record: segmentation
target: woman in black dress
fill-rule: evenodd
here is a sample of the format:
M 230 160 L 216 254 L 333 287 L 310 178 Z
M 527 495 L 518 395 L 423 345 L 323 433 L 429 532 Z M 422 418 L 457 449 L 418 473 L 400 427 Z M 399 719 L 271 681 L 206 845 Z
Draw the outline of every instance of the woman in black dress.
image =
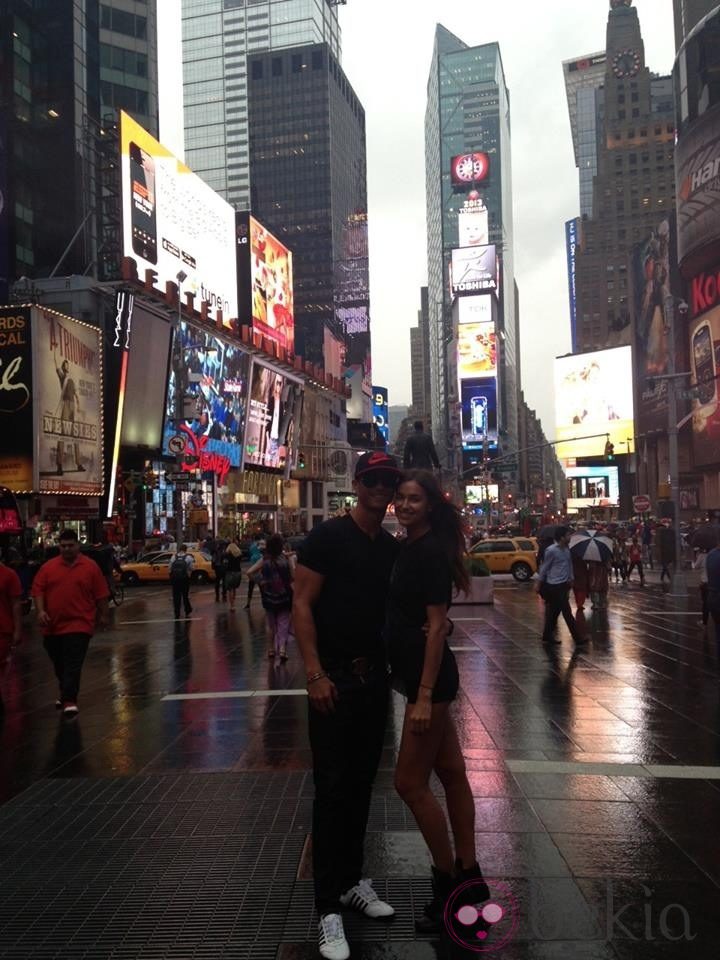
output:
M 490 896 L 476 860 L 474 803 L 454 722 L 449 709 L 458 692 L 459 681 L 456 660 L 447 643 L 447 611 L 451 602 L 453 586 L 466 590 L 469 578 L 464 565 L 465 546 L 459 510 L 446 499 L 436 478 L 427 471 L 406 471 L 395 495 L 395 514 L 408 535 L 394 567 L 388 600 L 387 633 L 394 688 L 408 696 L 395 778 L 396 789 L 415 817 L 433 858 L 433 898 L 415 924 L 423 932 L 439 932 L 446 901 L 455 888 L 472 879 L 473 902 L 480 902 Z M 445 813 L 428 785 L 433 770 L 443 784 L 455 847 L 454 854 Z

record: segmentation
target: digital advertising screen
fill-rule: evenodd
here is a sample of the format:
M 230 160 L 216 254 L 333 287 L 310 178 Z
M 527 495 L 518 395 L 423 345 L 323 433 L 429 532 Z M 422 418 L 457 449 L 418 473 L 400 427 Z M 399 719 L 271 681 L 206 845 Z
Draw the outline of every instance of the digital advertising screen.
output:
M 294 353 L 294 306 L 292 253 L 256 219 L 247 213 L 237 213 L 236 218 L 238 296 L 243 316 L 252 315 L 252 328 L 290 353 Z
M 456 248 L 452 250 L 451 273 L 451 290 L 454 295 L 464 295 L 481 292 L 498 292 L 498 266 L 496 246 L 493 244 L 486 246 Z
M 489 323 L 494 322 L 493 307 L 493 302 L 494 298 L 481 293 L 480 295 L 460 297 L 456 298 L 453 309 L 457 311 L 457 321 L 459 325 L 471 323 Z
M 121 148 L 123 235 L 123 256 L 135 261 L 139 276 L 143 279 L 146 268 L 157 272 L 157 285 L 163 290 L 167 281 L 177 282 L 178 272 L 186 273 L 181 291 L 194 293 L 196 309 L 203 302 L 207 302 L 209 316 L 215 318 L 217 310 L 222 310 L 225 325 L 238 316 L 235 228 L 235 212 L 232 207 L 126 113 L 121 112 Z
M 499 498 L 499 487 L 496 483 L 486 485 L 468 485 L 465 489 L 465 504 L 472 506 L 480 506 L 484 501 L 497 502 Z
M 568 509 L 573 510 L 596 506 L 619 506 L 619 468 L 615 466 L 607 466 L 586 466 L 570 467 L 565 469 L 567 481 L 567 501 Z
M 265 365 L 255 362 L 252 370 L 244 448 L 244 466 L 261 468 L 274 471 L 284 470 L 291 462 L 296 445 L 302 405 L 302 384 Z
M 373 419 L 378 431 L 383 438 L 387 446 L 389 439 L 389 420 L 388 397 L 388 390 L 386 387 L 372 386 L 372 405 Z
M 458 327 L 458 376 L 461 381 L 479 376 L 495 376 L 497 372 L 497 344 L 495 327 L 494 323 L 467 323 Z
M 458 212 L 458 231 L 460 247 L 483 246 L 489 244 L 489 213 L 481 200 L 467 200 Z
M 240 467 L 242 463 L 242 448 L 248 400 L 250 361 L 248 354 L 200 329 L 183 322 L 180 326 L 181 343 L 180 348 L 184 366 L 183 422 L 205 452 L 227 458 L 231 467 Z M 164 433 L 164 453 L 171 455 L 170 439 L 178 433 L 174 422 L 176 381 L 172 371 L 167 397 L 167 414 Z
M 607 435 L 616 448 L 616 453 L 621 453 L 627 440 L 635 437 L 632 364 L 632 353 L 630 345 L 601 351 L 560 357 L 555 359 L 555 387 L 556 437 L 559 442 L 556 452 L 559 459 L 598 456 L 603 455 Z M 594 439 L 576 440 L 593 435 Z
M 493 376 L 462 381 L 460 385 L 461 395 L 462 441 L 464 447 L 474 446 L 482 447 L 484 440 L 490 443 L 496 443 L 498 438 L 497 423 L 497 381 Z
M 486 180 L 490 171 L 490 158 L 486 152 L 472 152 L 451 157 L 450 166 L 451 183 L 455 186 L 465 186 Z
M 692 382 L 697 385 L 697 395 L 692 404 L 692 418 L 694 461 L 696 465 L 707 465 L 720 462 L 720 405 L 718 401 L 718 384 L 717 377 L 720 372 L 720 305 L 690 322 L 690 368 L 692 372 Z
M 33 488 L 33 406 L 32 335 L 31 318 L 33 308 L 28 306 L 0 306 L 0 372 L 3 388 L 0 392 L 0 435 L 2 439 L 0 450 L 0 486 L 8 488 L 14 492 L 30 492 Z

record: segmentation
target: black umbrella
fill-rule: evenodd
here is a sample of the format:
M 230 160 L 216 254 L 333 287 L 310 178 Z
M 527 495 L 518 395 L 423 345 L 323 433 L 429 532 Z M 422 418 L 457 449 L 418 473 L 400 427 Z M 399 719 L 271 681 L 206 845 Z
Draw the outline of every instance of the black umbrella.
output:
M 715 524 L 706 524 L 697 529 L 692 536 L 691 547 L 704 550 L 710 550 L 716 547 L 720 542 L 720 527 Z
M 540 529 L 536 535 L 538 540 L 554 540 L 556 533 L 557 529 L 557 525 L 546 525 Z

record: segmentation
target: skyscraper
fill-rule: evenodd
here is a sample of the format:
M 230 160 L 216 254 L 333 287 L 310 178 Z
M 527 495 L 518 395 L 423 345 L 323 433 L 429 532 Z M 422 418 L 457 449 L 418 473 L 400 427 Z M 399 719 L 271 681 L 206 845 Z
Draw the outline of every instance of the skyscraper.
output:
M 418 313 L 418 325 L 410 329 L 411 373 L 411 380 L 412 402 L 409 416 L 414 419 L 423 421 L 430 427 L 430 412 L 431 408 L 430 391 L 429 327 L 428 287 L 421 287 L 421 307 Z
M 575 286 L 577 305 L 576 350 L 582 351 L 630 343 L 630 284 L 629 271 L 632 246 L 651 234 L 659 222 L 673 209 L 675 197 L 674 154 L 675 132 L 672 77 L 653 75 L 647 67 L 637 10 L 631 6 L 632 0 L 611 0 L 607 29 L 604 86 L 594 91 L 597 135 L 597 173 L 593 180 L 592 213 L 581 220 L 575 259 Z
M 678 50 L 689 34 L 701 20 L 718 6 L 717 0 L 673 0 L 675 28 L 675 45 Z
M 250 205 L 250 177 L 247 58 L 258 53 L 326 42 L 336 60 L 340 59 L 341 35 L 335 2 L 328 0 L 246 0 L 182 0 L 183 52 L 183 80 L 185 127 L 185 158 L 188 166 L 237 209 L 248 209 Z
M 99 264 L 97 213 L 97 142 L 106 113 L 121 105 L 152 130 L 157 129 L 157 90 L 155 0 L 142 5 L 126 0 L 6 0 L 0 6 L 0 171 L 0 302 L 7 299 L 7 285 L 22 276 L 43 277 L 54 271 L 97 276 Z
M 495 252 L 499 259 L 499 283 L 478 279 L 484 268 L 477 262 L 470 273 L 475 279 L 466 284 L 457 276 L 464 291 L 499 288 L 482 296 L 457 296 L 469 312 L 471 299 L 487 321 L 494 323 L 492 354 L 496 361 L 497 386 L 483 382 L 482 399 L 476 398 L 477 415 L 472 429 L 482 446 L 482 435 L 495 434 L 495 449 L 513 449 L 517 443 L 518 382 L 517 365 L 519 353 L 514 297 L 513 233 L 509 97 L 498 43 L 470 47 L 441 25 L 437 26 L 429 78 L 425 125 L 429 338 L 432 427 L 440 457 L 449 468 L 461 468 L 460 451 L 467 439 L 470 396 L 464 405 L 458 382 L 457 350 L 450 349 L 457 335 L 458 320 L 449 288 L 449 268 L 454 250 L 478 243 L 464 224 L 486 223 L 482 238 L 491 275 L 495 270 Z M 463 260 L 469 268 L 470 254 Z
M 593 179 L 597 172 L 598 143 L 597 124 L 596 92 L 604 84 L 607 58 L 605 52 L 598 52 L 563 62 L 563 67 L 576 166 L 579 173 L 580 203 L 580 214 L 589 217 L 592 213 L 592 197 Z

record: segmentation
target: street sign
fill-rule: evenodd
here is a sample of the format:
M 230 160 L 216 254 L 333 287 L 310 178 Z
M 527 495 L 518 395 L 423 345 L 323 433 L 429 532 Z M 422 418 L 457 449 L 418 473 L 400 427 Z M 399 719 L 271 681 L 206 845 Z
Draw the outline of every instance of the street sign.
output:
M 499 463 L 495 465 L 490 462 L 488 466 L 492 473 L 505 472 L 513 472 L 518 470 L 518 463 L 509 462 Z
M 635 513 L 642 513 L 649 512 L 651 508 L 651 502 L 649 496 L 645 495 L 637 495 L 633 497 L 633 507 Z
M 181 454 L 185 451 L 186 445 L 186 440 L 184 436 L 180 435 L 173 435 L 168 442 L 168 447 L 171 453 L 176 454 Z
M 170 472 L 166 471 L 165 476 L 166 483 L 178 484 L 187 483 L 192 479 L 187 472 Z

